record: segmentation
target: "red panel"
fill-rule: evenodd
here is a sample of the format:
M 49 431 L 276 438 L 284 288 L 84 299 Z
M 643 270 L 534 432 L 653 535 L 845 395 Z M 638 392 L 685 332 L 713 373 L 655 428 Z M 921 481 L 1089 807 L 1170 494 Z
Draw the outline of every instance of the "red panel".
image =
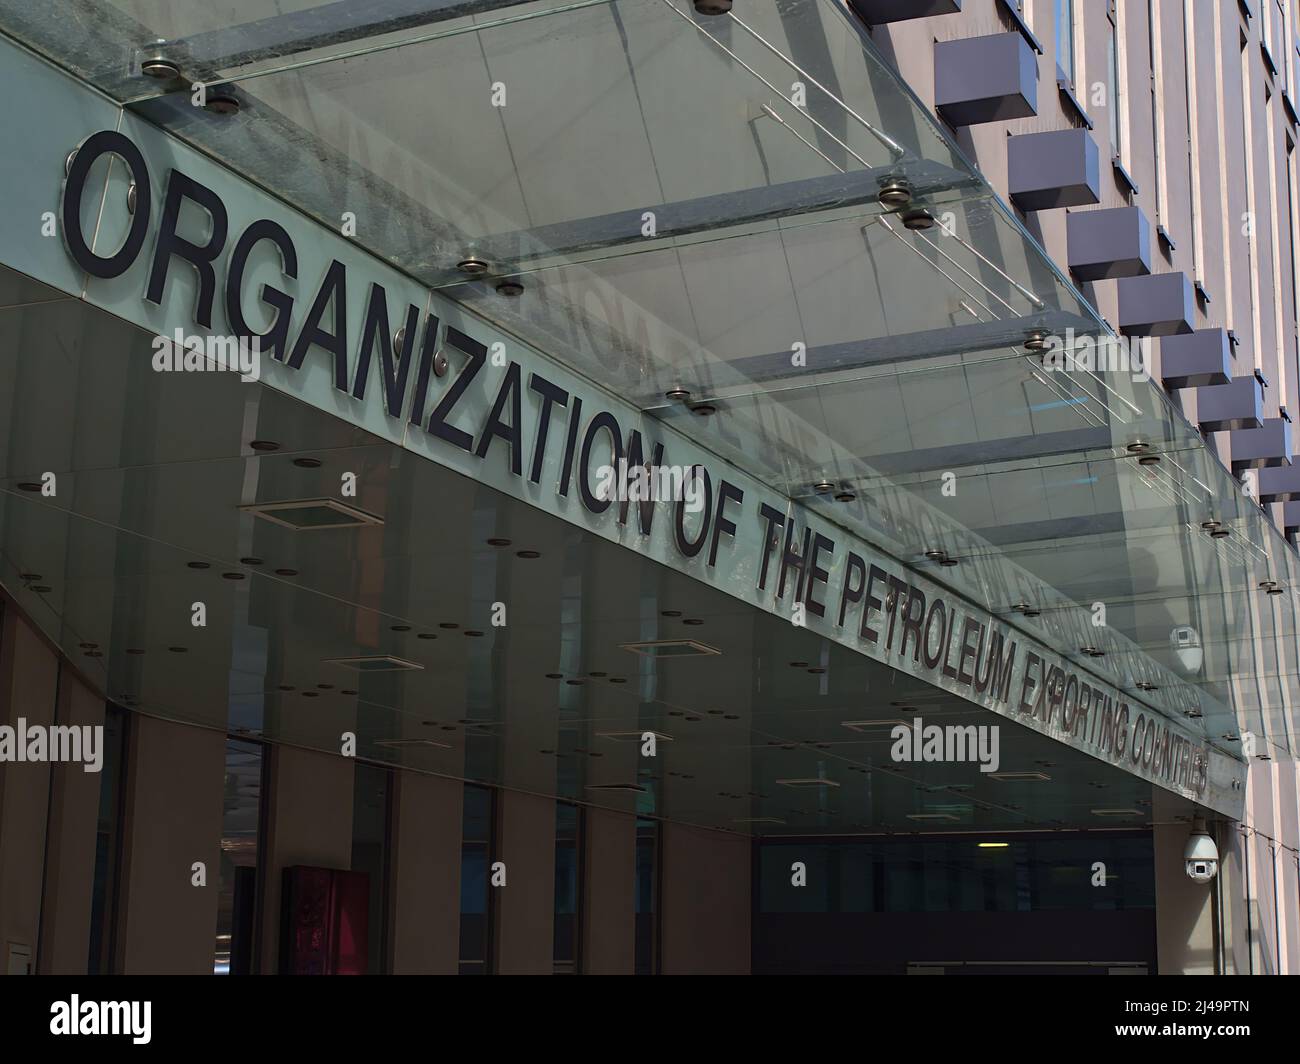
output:
M 295 865 L 285 871 L 287 957 L 284 970 L 287 974 L 366 974 L 368 962 L 368 876 L 364 873 Z

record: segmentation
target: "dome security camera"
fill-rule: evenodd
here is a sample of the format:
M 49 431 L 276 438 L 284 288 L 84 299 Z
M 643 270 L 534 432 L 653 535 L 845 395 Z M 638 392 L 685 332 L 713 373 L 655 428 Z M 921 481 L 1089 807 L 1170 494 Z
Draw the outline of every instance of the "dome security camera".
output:
M 1193 820 L 1192 830 L 1184 851 L 1185 870 L 1188 878 L 1197 883 L 1209 883 L 1217 875 L 1219 856 L 1216 844 L 1208 832 L 1203 818 L 1198 817 Z

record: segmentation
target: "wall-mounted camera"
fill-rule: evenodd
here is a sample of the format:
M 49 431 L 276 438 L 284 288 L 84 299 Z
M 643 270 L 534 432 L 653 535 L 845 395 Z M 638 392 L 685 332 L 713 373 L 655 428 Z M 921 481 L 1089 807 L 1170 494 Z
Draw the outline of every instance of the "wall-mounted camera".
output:
M 1185 869 L 1188 878 L 1197 883 L 1207 883 L 1213 880 L 1217 874 L 1219 859 L 1218 850 L 1213 838 L 1209 835 L 1203 818 L 1198 817 L 1193 820 L 1192 830 L 1184 851 Z

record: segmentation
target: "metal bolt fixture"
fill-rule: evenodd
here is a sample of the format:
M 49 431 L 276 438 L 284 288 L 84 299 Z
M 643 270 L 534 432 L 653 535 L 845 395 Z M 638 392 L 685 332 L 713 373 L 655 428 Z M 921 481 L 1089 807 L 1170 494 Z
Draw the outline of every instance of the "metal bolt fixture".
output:
M 173 80 L 180 77 L 180 69 L 175 63 L 159 55 L 155 54 L 142 60 L 140 67 L 140 73 L 144 76 L 160 81 Z
M 707 16 L 716 16 L 728 13 L 732 8 L 732 0 L 694 0 L 694 7 L 697 13 Z
M 218 86 L 207 89 L 206 96 L 205 109 L 211 113 L 224 116 L 229 116 L 239 113 L 242 104 L 230 86 Z
M 1040 353 L 1046 350 L 1048 346 L 1047 333 L 1041 330 L 1036 330 L 1029 333 L 1025 341 L 1025 349 L 1034 353 Z
M 926 209 L 922 208 L 906 212 L 902 216 L 902 223 L 905 229 L 912 231 L 925 231 L 933 228 L 936 223 L 934 216 Z
M 880 203 L 888 210 L 900 210 L 908 206 L 912 202 L 913 194 L 909 183 L 903 178 L 896 177 L 887 179 L 882 185 L 878 197 Z

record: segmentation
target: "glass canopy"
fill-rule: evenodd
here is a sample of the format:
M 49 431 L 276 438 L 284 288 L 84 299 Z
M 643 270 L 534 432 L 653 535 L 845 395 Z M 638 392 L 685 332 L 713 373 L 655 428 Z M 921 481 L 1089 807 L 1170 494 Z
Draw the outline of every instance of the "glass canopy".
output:
M 697 16 L 688 0 L 391 0 L 156 2 L 149 0 L 0 0 L 1 29 L 330 227 L 355 214 L 357 241 L 402 270 L 692 435 L 758 477 L 1018 625 L 1095 670 L 1231 751 L 1243 729 L 1290 753 L 1299 686 L 1296 554 L 1158 385 L 1140 372 L 1049 368 L 1025 343 L 1046 336 L 1110 337 L 1108 328 L 875 51 L 853 14 L 833 0 L 748 0 L 726 16 Z M 218 115 L 192 105 L 190 81 L 232 93 L 239 113 Z M 1170 639 L 1181 625 L 1196 629 L 1204 660 L 1191 668 Z M 140 74 L 154 56 L 174 61 L 184 78 L 163 82 Z M 906 211 L 881 205 L 882 188 L 903 183 L 911 193 Z M 940 568 L 926 556 L 938 550 L 959 564 Z

